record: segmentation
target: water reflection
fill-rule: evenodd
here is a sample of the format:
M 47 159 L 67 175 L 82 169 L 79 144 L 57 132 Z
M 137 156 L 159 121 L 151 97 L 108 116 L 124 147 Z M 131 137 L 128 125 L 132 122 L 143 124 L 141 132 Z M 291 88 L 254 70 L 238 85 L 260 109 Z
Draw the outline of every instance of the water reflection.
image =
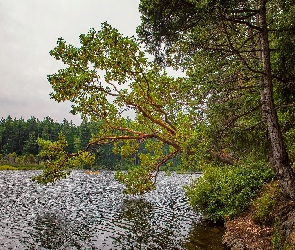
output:
M 206 225 L 200 224 L 200 216 L 192 211 L 187 204 L 182 187 L 189 182 L 191 178 L 197 178 L 197 175 L 179 175 L 173 174 L 168 177 L 160 173 L 157 189 L 152 192 L 136 198 L 122 195 L 122 185 L 115 181 L 111 172 L 103 172 L 99 175 L 93 176 L 86 175 L 82 172 L 74 171 L 69 179 L 63 180 L 51 185 L 41 186 L 31 182 L 29 178 L 37 173 L 33 171 L 0 172 L 0 250 L 15 249 L 38 249 L 42 250 L 49 249 L 100 249 L 104 250 L 113 249 L 209 249 L 222 250 L 221 239 L 218 231 L 209 231 Z
M 225 230 L 223 226 L 221 225 L 210 223 L 206 221 L 199 221 L 198 223 L 194 223 L 192 228 L 190 231 L 186 241 L 185 248 L 185 249 L 190 250 L 223 250 L 227 249 L 226 247 L 221 244 L 223 235 Z
M 32 229 L 30 233 L 32 238 L 35 242 L 34 244 L 30 243 L 26 246 L 35 249 L 38 247 L 38 249 L 87 249 L 93 249 L 90 247 L 91 235 L 91 228 L 86 221 L 72 221 L 59 214 L 48 213 L 44 213 L 36 216 L 36 220 L 32 226 Z M 31 247 L 34 245 L 34 248 Z
M 114 240 L 115 245 L 119 246 L 123 249 L 142 249 L 146 247 L 149 243 L 153 237 L 151 236 L 155 234 L 151 220 L 154 215 L 154 210 L 153 205 L 149 202 L 143 199 L 133 199 L 129 200 L 124 200 L 121 208 L 118 214 L 115 215 L 112 221 L 113 225 L 121 230 L 117 234 L 112 237 Z
M 113 217 L 112 224 L 116 226 L 117 233 L 112 236 L 114 240 L 114 244 L 122 249 L 184 249 L 183 243 L 184 237 L 187 234 L 188 224 L 182 225 L 181 220 L 183 215 L 178 213 L 174 206 L 168 207 L 164 210 L 160 209 L 151 202 L 144 199 L 129 199 L 124 200 L 123 204 L 118 213 Z

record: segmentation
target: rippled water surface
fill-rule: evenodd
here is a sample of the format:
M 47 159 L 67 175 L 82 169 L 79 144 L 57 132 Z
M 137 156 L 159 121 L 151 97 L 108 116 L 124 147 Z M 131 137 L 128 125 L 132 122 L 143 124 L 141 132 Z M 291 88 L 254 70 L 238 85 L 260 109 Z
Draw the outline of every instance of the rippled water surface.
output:
M 197 174 L 165 176 L 161 173 L 156 190 L 148 194 L 138 197 L 122 195 L 123 186 L 114 180 L 112 172 L 102 172 L 98 175 L 87 175 L 80 171 L 74 171 L 69 178 L 47 186 L 42 186 L 30 181 L 30 177 L 39 173 L 35 171 L 0 171 L 0 249 L 109 249 L 212 249 L 216 250 L 224 249 L 221 243 L 222 228 L 214 227 L 209 227 L 200 222 L 200 216 L 191 210 L 187 204 L 182 187 L 198 176 Z

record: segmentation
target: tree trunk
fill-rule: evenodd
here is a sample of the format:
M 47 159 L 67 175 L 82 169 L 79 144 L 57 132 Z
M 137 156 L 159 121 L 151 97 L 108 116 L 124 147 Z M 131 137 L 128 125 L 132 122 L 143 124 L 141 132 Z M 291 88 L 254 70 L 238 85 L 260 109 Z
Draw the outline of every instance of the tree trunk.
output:
M 295 199 L 295 174 L 290 164 L 289 158 L 286 149 L 281 131 L 278 120 L 278 118 L 274 103 L 273 94 L 273 87 L 271 71 L 270 53 L 268 37 L 268 33 L 266 15 L 266 4 L 267 0 L 261 0 L 259 19 L 260 19 L 261 37 L 261 52 L 263 69 L 261 98 L 262 106 L 262 117 L 266 120 L 272 151 L 272 159 L 271 164 L 276 176 L 280 182 L 281 186 L 286 194 Z

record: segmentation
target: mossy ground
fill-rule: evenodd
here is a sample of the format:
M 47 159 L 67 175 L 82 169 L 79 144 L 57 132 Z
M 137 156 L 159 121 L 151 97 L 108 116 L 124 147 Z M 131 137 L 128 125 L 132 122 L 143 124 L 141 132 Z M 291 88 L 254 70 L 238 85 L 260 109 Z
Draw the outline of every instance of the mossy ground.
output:
M 223 243 L 231 249 L 238 250 L 295 250 L 295 202 L 284 196 L 281 192 L 277 183 L 273 182 L 265 185 L 260 194 L 252 203 L 252 205 L 249 210 L 239 217 L 225 222 L 226 232 L 223 238 Z

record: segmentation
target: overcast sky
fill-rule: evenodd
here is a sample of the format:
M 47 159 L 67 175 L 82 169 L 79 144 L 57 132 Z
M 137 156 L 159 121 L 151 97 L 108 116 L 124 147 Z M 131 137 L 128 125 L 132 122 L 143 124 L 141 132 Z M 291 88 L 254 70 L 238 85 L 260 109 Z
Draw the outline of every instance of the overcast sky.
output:
M 53 74 L 61 67 L 61 63 L 49 55 L 49 51 L 55 47 L 57 38 L 62 37 L 69 43 L 77 46 L 79 42 L 78 38 L 80 33 L 87 33 L 90 28 L 100 29 L 101 23 L 106 21 L 123 34 L 128 36 L 135 35 L 135 30 L 140 22 L 140 15 L 138 11 L 139 0 L 0 0 L 0 97 L 0 116 L 5 118 L 9 115 L 13 117 L 28 119 L 31 115 L 43 120 L 44 117 L 49 116 L 55 120 L 61 122 L 63 118 L 79 123 L 80 119 L 70 114 L 70 103 L 58 103 L 50 99 L 49 95 L 51 88 L 46 78 L 48 74 Z

